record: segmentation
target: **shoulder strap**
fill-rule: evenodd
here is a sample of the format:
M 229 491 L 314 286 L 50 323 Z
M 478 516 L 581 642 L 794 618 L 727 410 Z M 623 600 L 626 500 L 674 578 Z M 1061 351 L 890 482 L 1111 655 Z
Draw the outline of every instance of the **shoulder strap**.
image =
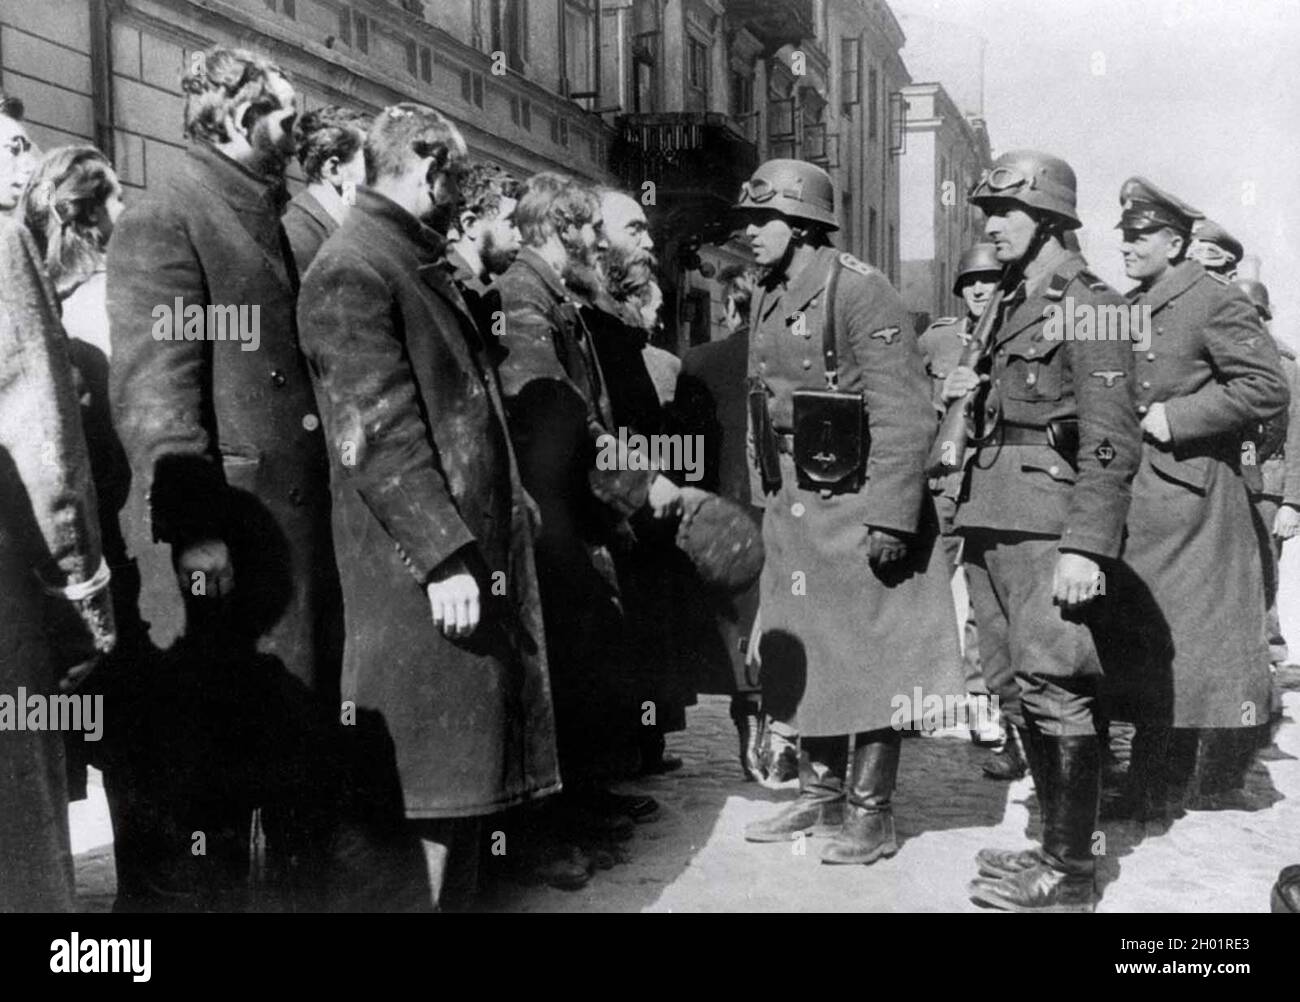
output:
M 837 328 L 835 304 L 839 278 L 842 268 L 842 264 L 838 255 L 834 259 L 826 288 L 826 320 L 823 330 L 823 355 L 827 388 L 831 390 L 838 390 Z

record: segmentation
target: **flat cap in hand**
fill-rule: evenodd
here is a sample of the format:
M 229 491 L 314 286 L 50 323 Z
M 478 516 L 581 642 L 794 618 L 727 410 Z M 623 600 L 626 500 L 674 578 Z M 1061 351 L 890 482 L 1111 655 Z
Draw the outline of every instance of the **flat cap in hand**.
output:
M 684 487 L 681 519 L 676 538 L 677 547 L 690 559 L 703 583 L 708 587 L 730 592 L 742 591 L 754 583 L 761 572 L 764 560 L 764 550 L 760 529 L 748 512 L 738 503 L 703 490 Z

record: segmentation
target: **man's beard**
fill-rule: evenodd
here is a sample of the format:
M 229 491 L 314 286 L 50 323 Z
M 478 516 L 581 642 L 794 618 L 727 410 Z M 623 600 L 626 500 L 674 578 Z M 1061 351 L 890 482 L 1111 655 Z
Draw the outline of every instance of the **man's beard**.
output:
M 622 303 L 645 291 L 653 281 L 657 260 L 653 253 L 640 248 L 626 249 L 612 244 L 600 255 L 599 269 L 605 289 L 615 301 Z
M 488 274 L 493 276 L 502 274 L 508 269 L 515 259 L 518 253 L 518 249 L 508 250 L 502 249 L 489 228 L 483 235 L 483 241 L 480 250 L 480 257 L 484 268 Z
M 566 261 L 561 273 L 565 282 L 589 294 L 600 286 L 600 279 L 596 267 L 596 249 L 580 240 L 566 241 L 562 235 L 561 240 L 566 253 Z
M 279 143 L 271 138 L 265 119 L 260 119 L 254 124 L 250 137 L 251 152 L 248 165 L 253 172 L 272 180 L 283 180 L 289 159 L 292 154 L 292 141 L 287 136 Z

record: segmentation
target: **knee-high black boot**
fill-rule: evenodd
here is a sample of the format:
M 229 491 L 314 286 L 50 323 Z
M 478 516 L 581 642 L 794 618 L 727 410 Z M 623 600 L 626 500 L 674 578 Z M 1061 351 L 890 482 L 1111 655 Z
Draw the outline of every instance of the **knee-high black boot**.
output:
M 977 902 L 1005 910 L 1034 912 L 1093 911 L 1095 907 L 1095 859 L 1092 853 L 1092 839 L 1096 826 L 1100 779 L 1100 744 L 1096 734 L 1062 737 L 1041 735 L 1045 772 L 1051 776 L 1049 783 L 1051 794 L 1045 803 L 1042 860 L 1033 867 L 1001 878 L 973 880 L 970 895 Z
M 1025 759 L 1033 779 L 1041 816 L 1045 819 L 1049 810 L 1048 803 L 1053 794 L 1052 777 L 1045 768 L 1041 734 L 1036 727 L 1017 727 L 1018 737 L 1025 754 Z M 981 876 L 997 878 L 1017 873 L 1035 866 L 1043 860 L 1041 850 L 1035 846 L 1023 850 L 981 849 L 976 857 L 979 872 Z
M 847 793 L 847 809 L 843 828 L 823 850 L 821 861 L 830 864 L 870 864 L 880 858 L 894 855 L 898 850 L 891 806 L 900 757 L 901 733 L 891 728 L 859 734 L 853 758 L 853 767 Z
M 754 822 L 746 827 L 744 837 L 751 842 L 785 841 L 801 833 L 817 836 L 834 834 L 844 822 L 844 777 L 847 755 L 848 736 L 803 738 L 799 758 L 799 795 L 795 801 L 770 818 Z

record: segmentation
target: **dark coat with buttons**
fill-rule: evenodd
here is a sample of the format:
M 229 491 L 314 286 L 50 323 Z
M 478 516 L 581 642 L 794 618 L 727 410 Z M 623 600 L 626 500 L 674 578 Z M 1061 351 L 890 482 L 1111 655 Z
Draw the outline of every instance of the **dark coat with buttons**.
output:
M 1136 355 L 1137 410 L 1144 415 L 1155 402 L 1163 402 L 1173 440 L 1168 445 L 1146 440 L 1134 484 L 1126 559 L 1142 580 L 1144 592 L 1124 605 L 1130 620 L 1133 648 L 1140 674 L 1125 687 L 1111 686 L 1130 715 L 1182 727 L 1243 727 L 1266 721 L 1269 695 L 1268 654 L 1265 642 L 1263 581 L 1252 515 L 1241 472 L 1242 441 L 1249 429 L 1287 407 L 1289 395 L 1276 348 L 1244 293 L 1190 260 L 1169 269 L 1150 288 L 1134 290 L 1130 302 L 1151 312 L 1151 350 Z
M 109 385 L 114 418 L 133 471 L 132 495 L 123 512 L 124 536 L 141 569 L 141 612 L 157 645 L 167 647 L 185 630 L 185 608 L 172 568 L 172 549 L 189 541 L 213 538 L 228 542 L 236 583 L 228 624 L 247 635 L 305 685 L 328 695 L 338 681 L 338 586 L 329 531 L 328 463 L 313 391 L 298 345 L 294 314 L 297 288 L 280 220 L 284 192 L 202 142 L 194 142 L 175 175 L 128 207 L 118 222 L 108 253 L 108 308 L 113 351 Z M 258 341 L 222 340 L 165 340 L 166 315 L 179 299 L 187 306 L 233 305 L 258 310 Z
M 599 769 L 624 741 L 629 721 L 626 689 L 613 682 L 611 666 L 622 666 L 625 623 L 611 547 L 631 545 L 627 518 L 645 504 L 654 474 L 630 469 L 598 469 L 600 437 L 616 429 L 606 381 L 578 306 L 556 271 L 534 249 L 526 247 L 492 286 L 504 312 L 503 359 L 499 370 L 509 424 L 525 487 L 540 507 L 542 522 L 536 549 L 564 769 Z
M 537 583 L 531 549 L 535 516 L 519 478 L 485 342 L 444 264 L 444 240 L 396 203 L 363 188 L 345 224 L 325 243 L 304 280 L 299 315 L 304 349 L 317 385 L 327 427 L 335 495 L 334 534 L 345 596 L 346 622 L 343 697 L 356 703 L 358 729 L 375 742 L 361 747 L 362 789 L 371 801 L 384 791 L 385 762 L 394 760 L 405 815 L 414 819 L 484 815 L 558 789 L 555 736 Z M 453 556 L 461 559 L 479 580 L 481 623 L 468 638 L 448 638 L 433 623 L 424 585 Z
M 773 424 L 778 432 L 791 431 L 794 390 L 825 388 L 822 346 L 831 269 L 841 268 L 835 305 L 839 389 L 863 394 L 871 433 L 866 483 L 858 492 L 829 495 L 799 487 L 791 455 L 780 454 L 782 482 L 778 490 L 766 492 L 756 473 L 750 483 L 753 500 L 764 507 L 763 531 L 766 559 L 761 579 L 760 650 L 764 694 L 797 705 L 798 730 L 806 736 L 838 735 L 921 722 L 924 695 L 950 696 L 963 692 L 949 567 L 938 539 L 937 521 L 923 469 L 938 422 L 921 353 L 900 297 L 881 273 L 827 246 L 794 278 L 770 280 L 757 298 L 751 316 L 749 374 L 766 385 Z M 911 535 L 910 550 L 901 565 L 877 571 L 868 564 L 868 531 L 874 527 Z

